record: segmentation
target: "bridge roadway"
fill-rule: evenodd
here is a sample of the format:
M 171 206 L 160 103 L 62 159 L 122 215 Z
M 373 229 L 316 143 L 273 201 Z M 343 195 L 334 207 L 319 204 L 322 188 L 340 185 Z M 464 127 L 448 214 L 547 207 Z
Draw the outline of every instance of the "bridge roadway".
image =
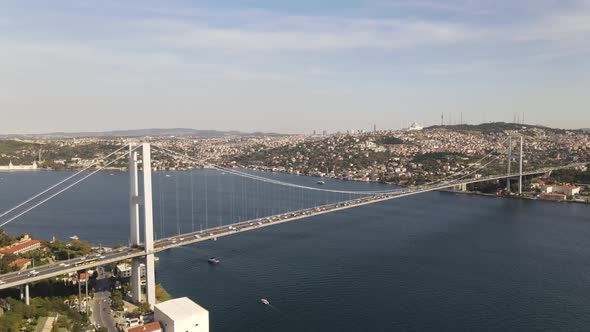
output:
M 156 241 L 154 245 L 154 253 L 169 249 L 233 234 L 328 213 L 417 194 L 439 190 L 459 185 L 503 179 L 518 176 L 518 174 L 492 176 L 453 182 L 442 182 L 438 185 L 420 186 L 389 192 L 311 208 L 304 209 L 222 226 L 161 239 Z M 90 255 L 72 259 L 17 272 L 0 275 L 0 290 L 15 287 L 85 269 L 93 268 L 137 257 L 145 256 L 146 252 L 142 248 L 124 247 L 106 253 Z M 523 175 L 530 175 L 546 173 L 549 169 L 523 173 Z

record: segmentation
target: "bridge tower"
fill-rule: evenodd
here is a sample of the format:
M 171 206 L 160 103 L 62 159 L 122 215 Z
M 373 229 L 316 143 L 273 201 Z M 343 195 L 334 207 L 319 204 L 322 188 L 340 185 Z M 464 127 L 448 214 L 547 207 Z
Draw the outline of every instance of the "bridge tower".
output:
M 141 290 L 141 263 L 144 262 L 145 266 L 146 292 L 146 302 L 153 307 L 156 301 L 155 294 L 155 275 L 153 227 L 152 189 L 151 158 L 150 143 L 144 143 L 140 146 L 142 161 L 142 196 L 139 195 L 138 166 L 138 147 L 130 143 L 129 158 L 130 192 L 130 242 L 131 246 L 140 246 L 141 242 L 140 235 L 140 205 L 143 205 L 143 229 L 144 231 L 143 244 L 145 252 L 145 256 L 132 259 L 131 270 L 131 284 L 132 298 L 134 302 L 138 303 L 142 301 Z
M 506 179 L 507 183 L 506 184 L 506 188 L 507 192 L 510 192 L 511 191 L 510 182 L 511 166 L 512 154 L 512 136 L 511 136 L 508 138 L 509 142 L 508 162 L 507 167 L 507 173 L 508 177 Z
M 522 192 L 523 172 L 523 150 L 524 136 L 521 135 L 520 137 L 520 141 L 519 166 L 519 193 L 521 196 Z
M 522 194 L 522 189 L 523 167 L 523 151 L 524 137 L 522 135 L 518 137 L 520 141 L 519 160 L 519 171 L 518 175 L 519 179 L 519 194 Z M 511 135 L 508 139 L 509 141 L 509 148 L 508 159 L 507 174 L 508 176 L 506 180 L 507 181 L 506 185 L 506 189 L 509 193 L 511 190 L 510 185 L 511 181 L 510 177 L 511 173 L 511 165 L 513 148 L 512 137 Z

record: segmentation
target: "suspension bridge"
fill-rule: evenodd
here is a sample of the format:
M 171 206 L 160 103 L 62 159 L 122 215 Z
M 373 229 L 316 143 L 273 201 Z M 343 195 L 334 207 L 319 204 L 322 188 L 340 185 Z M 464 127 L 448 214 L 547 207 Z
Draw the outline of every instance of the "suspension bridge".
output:
M 97 173 L 124 158 L 128 158 L 129 182 L 129 212 L 130 228 L 129 245 L 112 251 L 85 257 L 78 257 L 68 260 L 21 271 L 0 275 L 0 290 L 20 286 L 24 301 L 29 302 L 29 284 L 38 281 L 126 260 L 131 260 L 131 291 L 133 301 L 138 303 L 144 298 L 141 293 L 140 265 L 145 263 L 145 299 L 152 307 L 155 303 L 155 277 L 154 254 L 166 250 L 208 240 L 215 240 L 220 237 L 248 231 L 360 206 L 453 187 L 462 189 L 468 184 L 480 182 L 506 180 L 509 189 L 511 179 L 518 179 L 520 193 L 522 193 L 522 177 L 548 173 L 557 169 L 576 167 L 584 163 L 547 167 L 534 170 L 523 171 L 523 138 L 519 136 L 520 148 L 518 153 L 519 167 L 518 172 L 511 172 L 511 163 L 514 158 L 512 137 L 508 137 L 495 149 L 471 166 L 455 174 L 424 185 L 386 190 L 374 190 L 362 191 L 333 189 L 316 186 L 307 186 L 261 176 L 237 169 L 205 164 L 210 169 L 268 185 L 299 189 L 303 195 L 304 191 L 321 192 L 340 195 L 341 200 L 311 204 L 287 211 L 282 211 L 262 216 L 257 215 L 237 222 L 232 218 L 232 222 L 212 227 L 205 223 L 206 227 L 195 230 L 193 225 L 190 232 L 181 233 L 179 229 L 176 235 L 154 239 L 153 201 L 152 194 L 152 149 L 176 159 L 203 164 L 202 160 L 179 152 L 147 143 L 137 145 L 129 144 L 114 151 L 96 163 L 81 170 L 10 209 L 0 214 L 0 228 L 5 226 Z M 503 174 L 481 175 L 485 170 L 496 164 L 507 160 L 507 172 Z M 138 164 L 141 164 L 141 178 L 139 170 Z

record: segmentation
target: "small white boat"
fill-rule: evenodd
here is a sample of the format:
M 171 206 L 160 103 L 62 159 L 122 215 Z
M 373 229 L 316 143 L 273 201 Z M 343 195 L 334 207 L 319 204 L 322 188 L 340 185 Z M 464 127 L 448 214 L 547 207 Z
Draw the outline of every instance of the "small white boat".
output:
M 166 174 L 165 177 L 171 177 L 171 175 L 170 174 Z
M 212 257 L 208 259 L 208 262 L 213 265 L 219 264 L 220 262 L 220 260 L 218 258 Z
M 79 240 L 79 237 L 76 235 L 74 235 L 69 238 L 72 240 Z
M 266 305 L 270 305 L 270 304 L 269 300 L 263 298 L 261 299 L 260 300 L 261 303 Z
M 323 181 L 317 181 L 316 183 L 319 185 L 323 185 L 326 183 Z

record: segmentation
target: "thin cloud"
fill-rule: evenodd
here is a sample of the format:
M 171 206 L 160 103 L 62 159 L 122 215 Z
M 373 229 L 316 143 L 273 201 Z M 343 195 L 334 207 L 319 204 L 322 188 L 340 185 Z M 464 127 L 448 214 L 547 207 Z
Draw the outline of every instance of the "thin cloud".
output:
M 468 1 L 451 2 L 447 1 L 410 0 L 383 0 L 376 2 L 377 6 L 389 8 L 425 10 L 434 12 L 453 13 L 477 15 L 490 14 L 494 12 L 487 6 L 480 2 Z
M 549 41 L 556 42 L 579 41 L 584 40 L 590 42 L 588 38 L 590 35 L 590 11 L 586 12 L 582 12 L 563 14 L 557 14 L 546 17 L 531 25 L 523 27 L 516 36 L 516 40 L 527 41 Z
M 3 63 L 11 65 L 16 76 L 21 68 L 50 68 L 58 66 L 62 68 L 84 68 L 93 73 L 104 75 L 108 73 L 114 74 L 119 78 L 125 77 L 135 81 L 139 81 L 154 77 L 185 77 L 197 79 L 263 80 L 286 80 L 288 76 L 270 71 L 266 71 L 237 64 L 217 63 L 203 61 L 197 61 L 193 58 L 183 58 L 174 53 L 158 52 L 154 51 L 150 53 L 108 49 L 91 46 L 78 42 L 37 41 L 33 42 L 2 40 L 0 45 Z M 76 75 L 82 73 L 70 73 Z
M 238 51 L 334 51 L 368 49 L 390 50 L 416 47 L 454 44 L 480 38 L 477 31 L 459 24 L 415 21 L 351 19 L 300 17 L 292 17 L 283 22 L 280 29 L 259 26 L 243 28 L 212 27 L 207 25 L 176 20 L 152 20 L 143 22 L 143 26 L 150 26 L 157 33 L 155 38 L 165 45 L 183 48 L 202 49 L 214 49 Z

